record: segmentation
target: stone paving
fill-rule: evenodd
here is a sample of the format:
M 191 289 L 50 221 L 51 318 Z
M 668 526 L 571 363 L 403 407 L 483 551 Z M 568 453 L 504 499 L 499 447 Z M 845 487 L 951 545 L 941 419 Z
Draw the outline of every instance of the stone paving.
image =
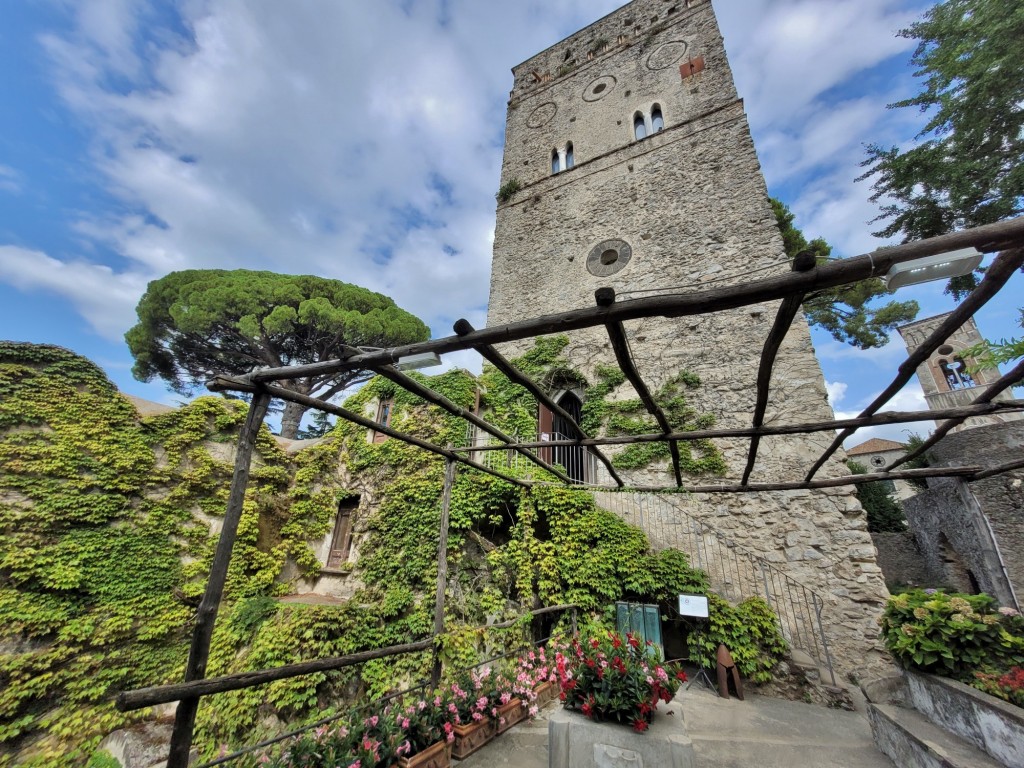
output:
M 681 690 L 672 704 L 681 706 L 687 733 L 693 740 L 698 768 L 737 768 L 751 766 L 762 768 L 823 768 L 830 765 L 848 768 L 892 768 L 893 763 L 874 746 L 869 725 L 863 714 L 750 694 L 743 703 L 735 699 L 723 700 L 707 689 Z M 547 719 L 559 704 L 556 700 L 534 722 L 520 724 L 457 765 L 469 768 L 548 768 Z

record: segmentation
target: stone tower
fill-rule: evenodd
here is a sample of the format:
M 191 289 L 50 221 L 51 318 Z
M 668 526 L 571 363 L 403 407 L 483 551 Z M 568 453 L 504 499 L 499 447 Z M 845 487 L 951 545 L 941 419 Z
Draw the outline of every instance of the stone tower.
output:
M 513 68 L 514 84 L 508 106 L 502 189 L 497 215 L 488 325 L 594 305 L 594 289 L 610 285 L 625 299 L 669 288 L 684 290 L 767 277 L 789 269 L 745 116 L 735 88 L 712 7 L 708 0 L 636 0 Z M 780 567 L 825 597 L 827 630 L 840 669 L 883 663 L 876 619 L 887 594 L 862 511 L 850 487 L 814 491 L 690 496 L 689 512 Z M 640 372 L 653 391 L 682 369 L 699 375 L 703 383 L 689 401 L 723 427 L 749 427 L 755 400 L 755 381 L 760 353 L 778 305 L 771 303 L 707 316 L 676 319 L 655 318 L 626 324 L 630 345 Z M 820 370 L 802 314 L 785 340 L 775 366 L 766 424 L 832 419 Z M 828 432 L 814 435 L 763 439 L 751 482 L 799 480 L 833 437 Z M 603 328 L 574 333 L 566 354 L 586 376 L 616 361 Z M 744 468 L 748 441 L 717 441 L 730 468 L 725 479 L 736 483 Z M 673 472 L 663 464 L 623 475 L 630 484 L 670 485 Z M 841 452 L 819 473 L 819 478 L 848 473 Z M 529 345 L 519 343 L 504 351 L 512 355 Z
M 972 317 L 954 333 L 924 362 L 917 368 L 917 376 L 924 392 L 928 407 L 934 410 L 968 405 L 984 391 L 986 387 L 1000 377 L 999 370 L 993 369 L 971 372 L 976 366 L 976 360 L 962 354 L 963 350 L 985 341 Z M 916 350 L 949 315 L 945 314 L 923 319 L 897 328 L 910 352 Z M 1021 412 L 1007 412 L 978 417 L 973 417 L 956 427 L 954 431 L 991 424 L 1019 420 L 1024 417 Z M 995 397 L 995 401 L 1009 401 L 1014 399 L 1011 390 L 1005 390 Z

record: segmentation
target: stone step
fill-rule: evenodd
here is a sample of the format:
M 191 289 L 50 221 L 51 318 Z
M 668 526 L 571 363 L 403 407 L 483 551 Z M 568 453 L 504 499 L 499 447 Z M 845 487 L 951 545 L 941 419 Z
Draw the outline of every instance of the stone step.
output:
M 940 728 L 922 714 L 914 710 L 890 704 L 873 704 L 868 704 L 868 715 L 876 745 L 899 766 L 909 768 L 1004 768 L 1002 764 L 976 747 Z

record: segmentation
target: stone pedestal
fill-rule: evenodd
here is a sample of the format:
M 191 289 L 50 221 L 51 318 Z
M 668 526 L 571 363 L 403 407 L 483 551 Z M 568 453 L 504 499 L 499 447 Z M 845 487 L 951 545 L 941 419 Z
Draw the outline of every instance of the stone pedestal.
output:
M 627 726 L 615 723 L 597 723 L 577 713 L 560 708 L 549 719 L 549 768 L 694 768 L 696 761 L 691 739 L 685 733 L 681 705 L 674 700 L 668 705 L 660 704 L 649 729 L 644 733 L 637 733 Z

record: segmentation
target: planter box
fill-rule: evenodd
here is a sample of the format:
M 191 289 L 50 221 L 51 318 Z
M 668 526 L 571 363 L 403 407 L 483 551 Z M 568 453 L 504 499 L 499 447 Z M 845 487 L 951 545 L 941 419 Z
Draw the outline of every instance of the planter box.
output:
M 451 746 L 444 741 L 440 741 L 409 757 L 402 757 L 398 759 L 398 765 L 402 768 L 450 768 Z
M 508 703 L 498 707 L 497 734 L 503 733 L 521 721 L 526 718 L 528 712 L 521 699 L 517 698 L 513 698 Z
M 595 766 L 634 766 L 638 768 L 694 768 L 696 760 L 692 742 L 685 732 L 682 715 L 682 705 L 676 700 L 669 705 L 659 704 L 649 729 L 640 735 L 627 726 L 614 723 L 597 723 L 580 714 L 560 708 L 549 719 L 549 768 L 591 768 Z M 667 713 L 670 708 L 675 714 L 670 717 Z
M 557 696 L 557 687 L 555 683 L 551 681 L 539 684 L 534 690 L 536 695 L 535 703 L 538 708 L 542 708 Z
M 496 734 L 496 724 L 492 720 L 487 719 L 480 722 L 467 725 L 454 725 L 455 739 L 452 746 L 452 757 L 461 760 L 479 749 L 491 740 Z
M 915 671 L 905 670 L 909 702 L 916 709 L 942 728 L 973 744 L 1003 764 L 1015 768 L 1024 768 L 1024 710 L 957 681 Z

